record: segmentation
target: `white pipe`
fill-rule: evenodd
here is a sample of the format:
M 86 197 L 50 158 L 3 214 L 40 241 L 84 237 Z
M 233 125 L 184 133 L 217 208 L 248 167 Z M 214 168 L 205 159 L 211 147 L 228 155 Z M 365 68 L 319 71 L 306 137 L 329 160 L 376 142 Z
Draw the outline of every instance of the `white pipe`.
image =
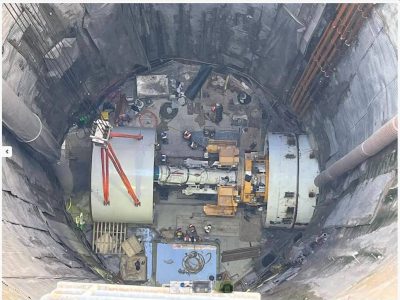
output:
M 3 123 L 16 137 L 20 141 L 27 144 L 36 151 L 41 154 L 51 163 L 58 161 L 60 157 L 60 148 L 56 140 L 51 133 L 42 123 L 39 117 L 29 109 L 21 99 L 20 99 L 3 78 L 2 85 L 2 100 L 3 110 L 2 115 L 3 119 Z
M 361 144 L 346 155 L 334 163 L 315 178 L 314 182 L 316 186 L 321 186 L 338 177 L 357 166 L 368 158 L 376 154 L 397 139 L 398 129 L 398 116 L 396 115 Z
M 224 185 L 227 183 L 236 183 L 236 172 L 216 169 L 194 169 L 182 167 L 171 167 L 163 165 L 158 167 L 159 174 L 157 180 L 160 185 L 197 185 L 201 184 L 210 185 Z

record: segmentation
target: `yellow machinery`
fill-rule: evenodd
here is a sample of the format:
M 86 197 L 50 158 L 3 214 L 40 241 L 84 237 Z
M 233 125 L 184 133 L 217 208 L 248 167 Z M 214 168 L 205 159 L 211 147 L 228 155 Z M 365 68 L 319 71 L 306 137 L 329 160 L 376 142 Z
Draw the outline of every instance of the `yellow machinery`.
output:
M 264 227 L 283 227 L 287 228 L 300 227 L 309 223 L 314 211 L 318 189 L 313 182 L 318 173 L 318 163 L 314 156 L 306 135 L 297 135 L 289 133 L 268 133 L 268 139 L 264 149 L 265 153 L 251 152 L 241 154 L 235 141 L 215 140 L 210 140 L 206 148 L 207 152 L 205 156 L 214 163 L 210 166 L 209 162 L 192 160 L 184 166 L 175 167 L 166 165 L 156 166 L 153 179 L 161 185 L 183 186 L 182 193 L 186 195 L 217 195 L 217 203 L 212 205 L 204 205 L 203 210 L 207 216 L 235 216 L 239 203 L 256 207 L 268 206 L 265 212 Z
M 244 167 L 241 185 L 241 201 L 250 205 L 257 205 L 264 202 L 267 202 L 268 198 L 268 182 L 269 176 L 268 159 L 264 156 L 259 156 L 258 153 L 253 152 L 251 153 L 246 153 L 244 157 Z
M 207 153 L 218 153 L 219 158 L 217 165 L 220 168 L 237 168 L 237 184 L 233 186 L 218 186 L 217 193 L 218 198 L 217 205 L 207 205 L 203 208 L 205 215 L 220 216 L 234 216 L 237 210 L 237 206 L 239 202 L 245 203 L 249 205 L 259 205 L 267 202 L 268 196 L 268 182 L 269 174 L 268 161 L 264 156 L 256 152 L 246 153 L 241 161 L 238 149 L 235 142 L 229 141 L 217 141 L 211 140 L 207 147 Z
M 206 148 L 208 153 L 218 153 L 219 157 L 219 167 L 237 167 L 239 163 L 239 150 L 236 145 L 236 142 L 232 141 L 216 140 L 210 140 Z
M 204 213 L 211 216 L 235 216 L 237 209 L 238 204 L 236 200 L 238 196 L 238 192 L 235 186 L 219 186 L 218 189 L 218 198 L 217 205 L 208 204 L 203 207 Z

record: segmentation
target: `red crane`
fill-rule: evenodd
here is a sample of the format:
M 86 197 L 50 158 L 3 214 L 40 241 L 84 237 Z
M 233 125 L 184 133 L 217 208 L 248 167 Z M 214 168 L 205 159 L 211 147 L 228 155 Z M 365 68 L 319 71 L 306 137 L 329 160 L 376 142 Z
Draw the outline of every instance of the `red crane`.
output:
M 132 187 L 130 182 L 125 173 L 112 147 L 110 142 L 107 142 L 104 147 L 101 147 L 101 155 L 102 173 L 103 189 L 104 201 L 104 205 L 110 205 L 109 196 L 109 159 L 111 160 L 127 190 L 129 195 L 131 196 L 134 202 L 135 206 L 140 206 L 141 204 Z M 118 137 L 121 138 L 132 138 L 138 140 L 142 140 L 143 136 L 140 134 L 136 135 L 120 133 L 116 133 L 110 132 L 110 139 Z

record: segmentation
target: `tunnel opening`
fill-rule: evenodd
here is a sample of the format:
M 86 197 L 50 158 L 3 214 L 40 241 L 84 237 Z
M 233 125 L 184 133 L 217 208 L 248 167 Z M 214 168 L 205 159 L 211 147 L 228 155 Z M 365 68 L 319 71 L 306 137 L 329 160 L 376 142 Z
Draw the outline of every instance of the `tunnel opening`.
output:
M 388 4 L 240 4 L 7 4 L 3 6 L 3 144 L 12 147 L 13 155 L 3 160 L 3 241 L 11 252 L 3 252 L 3 294 L 12 299 L 51 299 L 58 291 L 73 289 L 83 295 L 89 281 L 100 290 L 127 285 L 125 293 L 138 296 L 142 291 L 134 287 L 156 286 L 143 293 L 204 293 L 228 291 L 223 286 L 233 287 L 238 298 L 307 299 L 330 299 L 364 294 L 375 287 L 382 288 L 379 279 L 395 278 L 393 264 L 397 242 L 397 24 L 397 6 Z M 189 99 L 185 92 L 196 80 L 200 69 L 213 68 Z M 350 269 L 344 283 L 342 292 L 329 285 L 345 274 Z M 364 279 L 361 273 L 378 279 L 376 285 L 360 288 Z M 370 140 L 383 131 L 380 147 Z M 361 158 L 355 158 L 354 149 L 362 149 Z M 346 163 L 349 153 L 353 160 Z

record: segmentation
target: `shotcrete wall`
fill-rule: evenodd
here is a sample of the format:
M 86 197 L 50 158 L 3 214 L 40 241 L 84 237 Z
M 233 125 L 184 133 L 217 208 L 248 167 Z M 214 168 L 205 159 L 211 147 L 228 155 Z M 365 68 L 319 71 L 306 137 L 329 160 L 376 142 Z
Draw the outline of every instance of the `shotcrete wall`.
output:
M 71 62 L 66 62 L 58 55 L 42 60 L 45 50 L 32 40 L 38 39 L 33 28 L 22 33 L 3 5 L 3 77 L 21 99 L 39 116 L 61 145 L 64 135 L 73 121 L 72 113 L 82 110 L 83 98 L 95 103 L 105 90 L 135 72 L 163 59 L 177 58 L 197 60 L 231 67 L 253 77 L 270 91 L 271 98 L 264 101 L 277 101 L 281 104 L 288 103 L 291 90 L 322 31 L 332 14 L 330 6 L 326 5 L 324 14 L 319 15 L 320 4 L 169 4 L 124 4 L 40 4 L 40 11 L 45 16 L 42 21 L 53 29 L 42 28 L 44 35 L 48 37 L 44 43 L 47 51 L 64 39 L 62 50 L 68 52 Z M 93 266 L 98 263 L 79 240 L 79 234 L 73 232 L 62 210 L 63 192 L 40 157 L 36 157 L 3 128 L 3 144 L 14 146 L 14 157 L 3 161 L 3 283 L 35 299 L 54 288 L 57 280 L 95 281 L 98 277 L 83 264 L 82 257 Z M 397 22 L 397 5 L 379 4 L 361 30 L 356 43 L 345 53 L 327 87 L 318 96 L 303 121 L 306 129 L 313 136 L 313 143 L 322 168 L 344 155 L 397 113 Z M 388 159 L 390 165 L 364 165 L 322 192 L 320 199 L 327 204 L 318 208 L 309 236 L 320 234 L 328 216 L 346 195 L 359 199 L 363 196 L 354 192 L 357 186 L 384 174 L 392 174 L 385 180 L 385 187 L 380 186 L 378 181 L 368 182 L 378 190 L 374 205 L 379 206 L 396 177 L 397 152 L 393 146 L 389 152 L 375 159 L 375 163 Z M 346 247 L 355 251 L 358 244 L 337 243 L 343 234 L 350 239 L 357 235 L 366 237 L 359 244 L 368 246 L 376 236 L 367 230 L 354 233 L 349 228 L 335 233 L 326 247 L 332 255 L 337 244 L 346 249 L 336 256 L 347 257 Z M 303 279 L 316 278 L 295 287 L 312 291 L 328 299 L 334 289 L 318 279 L 318 261 L 311 261 L 309 270 L 302 273 Z M 349 278 L 349 282 L 356 282 L 367 272 L 373 272 L 380 262 L 374 260 L 374 264 Z M 391 253 L 397 244 L 391 240 L 384 246 L 386 240 L 379 240 L 380 254 Z M 397 206 L 397 197 L 380 210 L 383 219 Z M 392 228 L 397 216 L 392 214 L 388 222 L 378 222 L 378 228 L 391 225 L 390 238 L 396 228 Z M 61 79 L 53 68 L 52 59 L 64 66 Z M 344 270 L 346 264 L 338 264 L 329 269 L 331 275 Z M 329 259 L 328 254 L 318 260 Z M 49 73 L 54 80 L 47 78 Z

